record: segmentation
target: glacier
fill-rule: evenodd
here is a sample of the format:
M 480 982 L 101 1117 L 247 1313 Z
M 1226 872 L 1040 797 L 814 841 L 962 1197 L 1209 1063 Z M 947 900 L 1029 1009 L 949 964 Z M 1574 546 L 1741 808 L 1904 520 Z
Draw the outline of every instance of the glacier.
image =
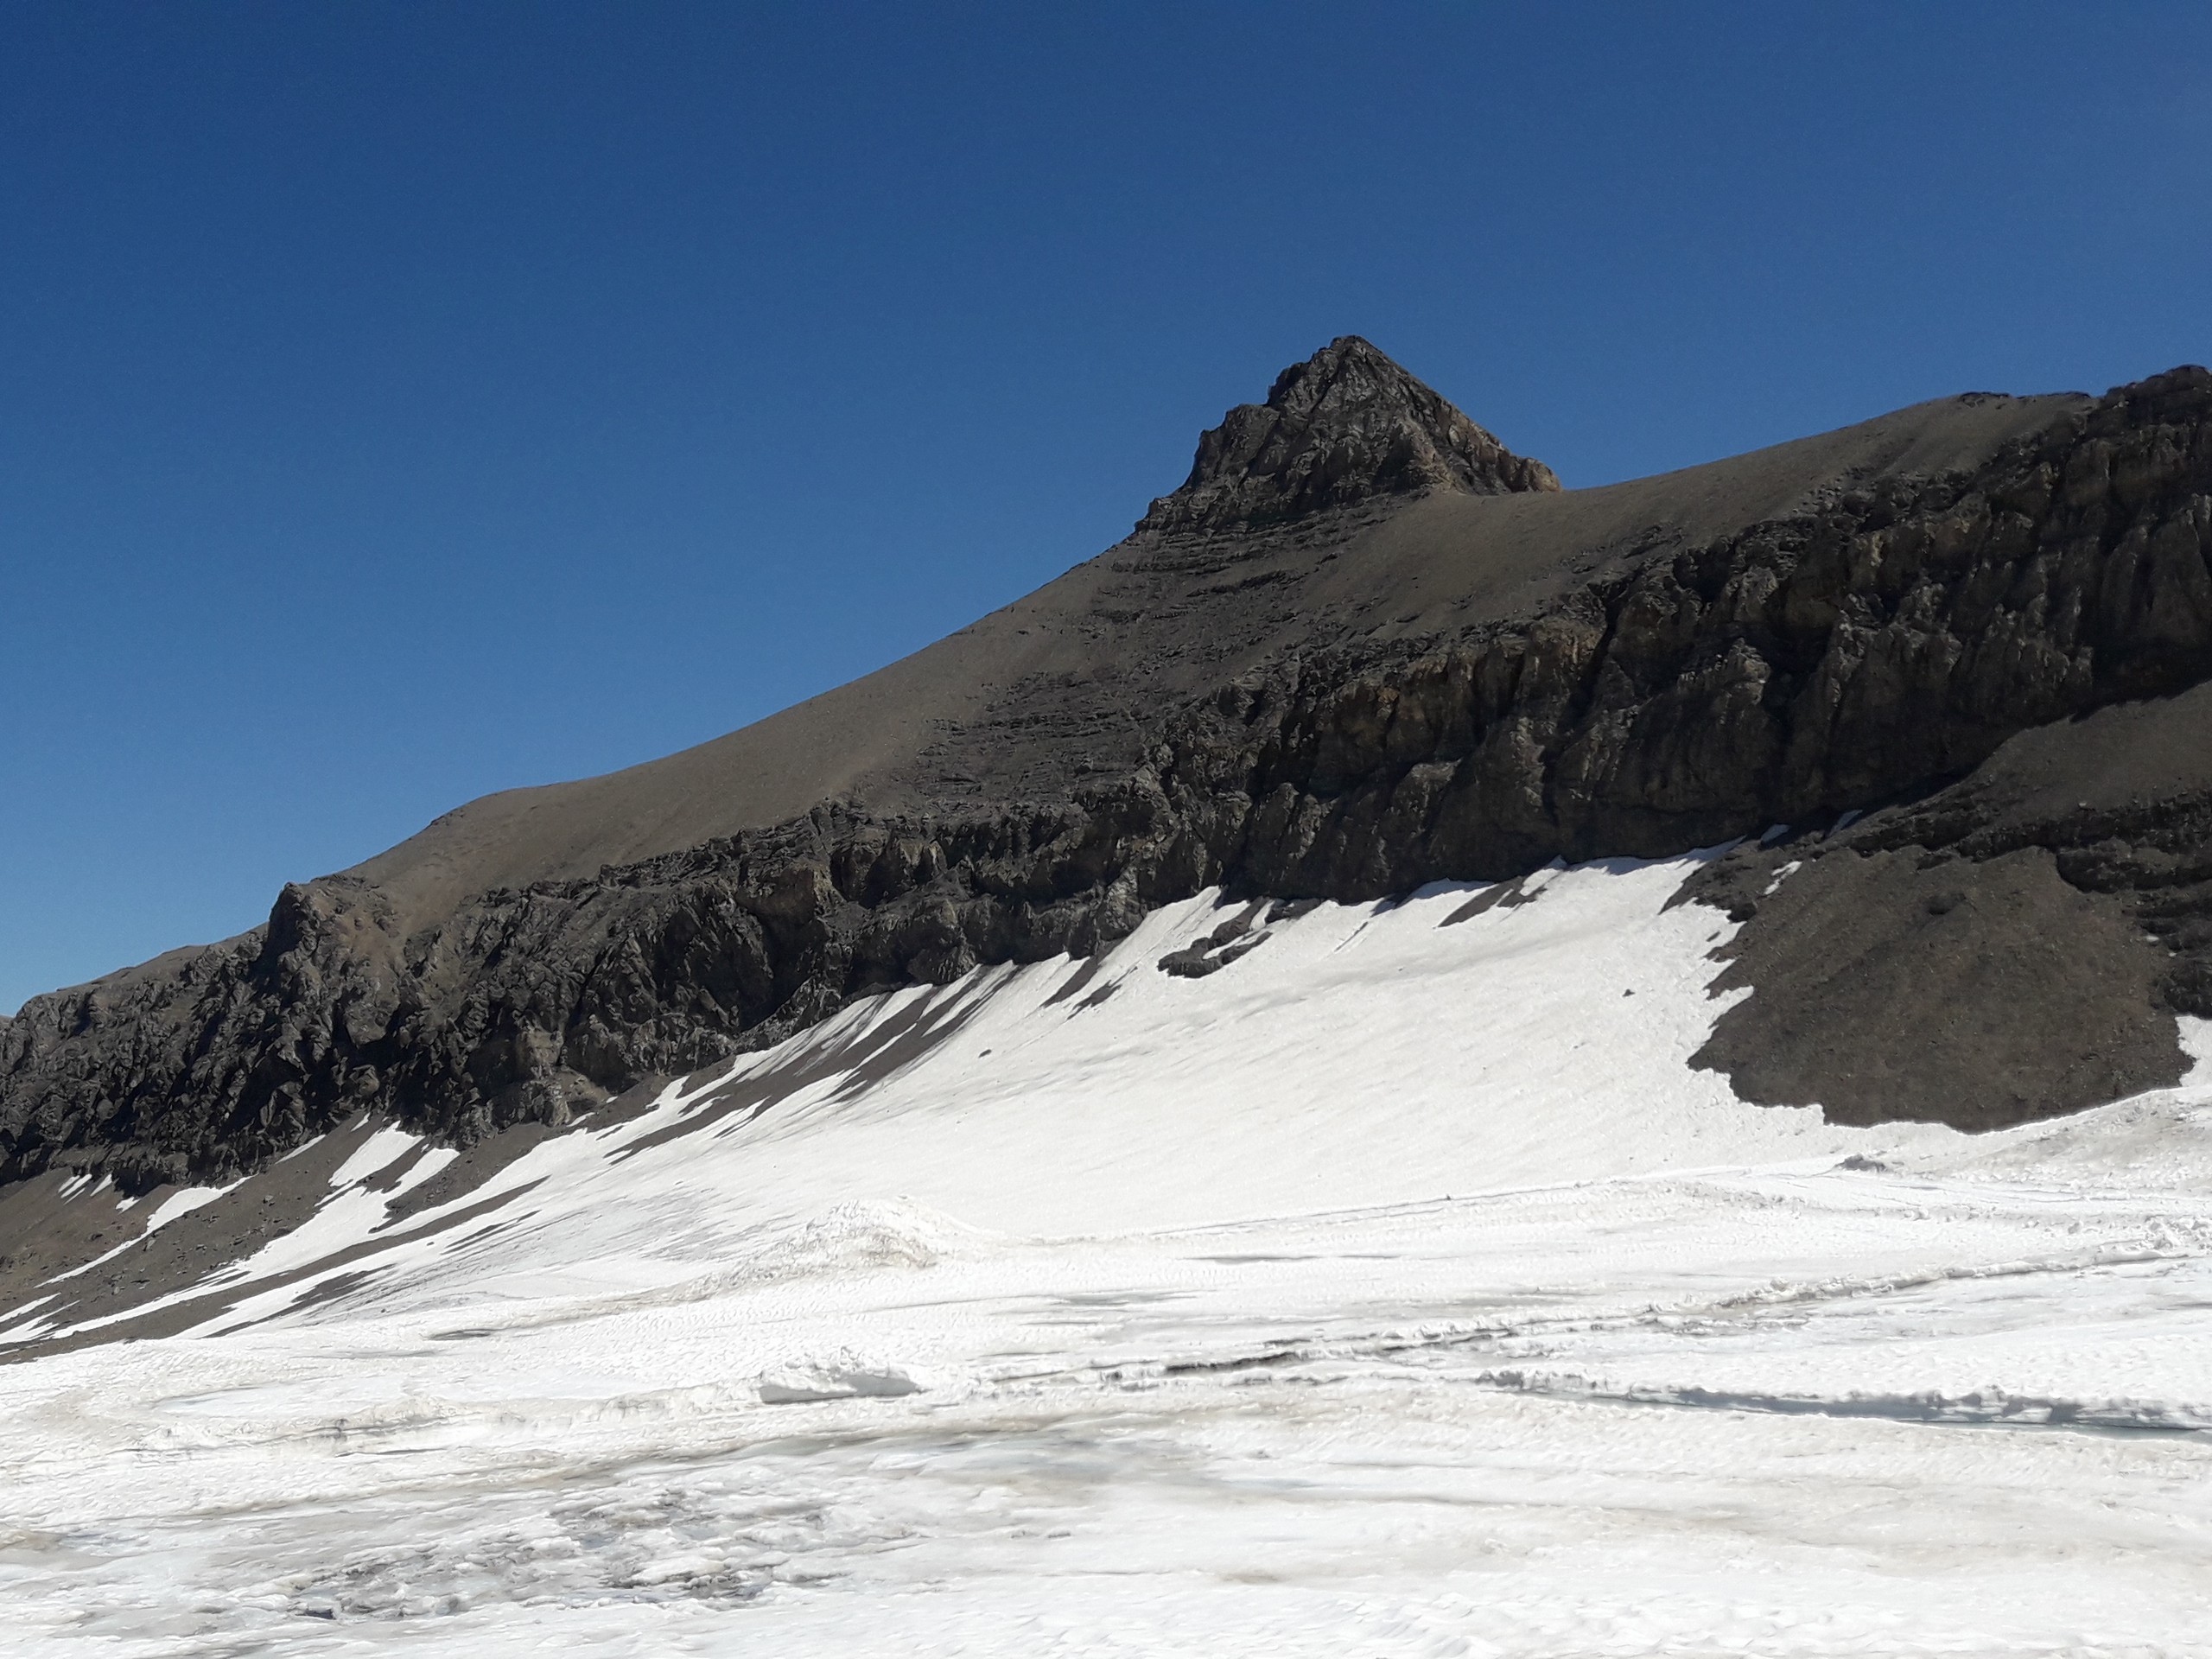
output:
M 1103 957 L 1007 966 L 857 1002 L 813 1030 L 581 1122 L 464 1183 L 454 1152 L 366 1118 L 287 1159 L 327 1190 L 306 1223 L 130 1310 L 76 1320 L 61 1281 L 0 1319 L 0 1599 L 10 1655 L 1040 1655 L 2212 1654 L 2212 1028 L 2183 1022 L 2196 1070 L 2179 1087 L 1985 1136 L 1747 1104 L 1689 1059 L 1738 992 L 1713 990 L 1733 924 L 1679 893 L 1701 855 L 1553 868 L 1511 885 L 1442 884 L 1370 906 L 1242 904 L 1212 893 L 1160 911 Z M 253 1178 L 137 1205 L 84 1182 L 65 1202 L 111 1207 L 127 1235 L 109 1261 Z

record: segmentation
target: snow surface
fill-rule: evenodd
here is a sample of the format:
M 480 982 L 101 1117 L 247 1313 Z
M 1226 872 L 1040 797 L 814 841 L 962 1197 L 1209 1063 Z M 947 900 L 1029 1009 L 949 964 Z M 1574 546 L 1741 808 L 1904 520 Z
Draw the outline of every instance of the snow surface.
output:
M 1673 898 L 1689 861 L 1554 869 L 1506 891 L 1438 887 L 1399 905 L 1319 907 L 1203 979 L 1156 967 L 1243 912 L 1204 899 L 1160 912 L 1101 963 L 1055 961 L 871 1001 L 779 1047 L 671 1087 L 644 1114 L 550 1139 L 449 1204 L 403 1216 L 390 1206 L 450 1160 L 388 1128 L 365 1138 L 308 1223 L 173 1301 L 200 1322 L 182 1336 L 43 1353 L 0 1371 L 0 1604 L 7 1654 L 1073 1655 L 2212 1654 L 2212 1051 L 2183 1087 L 2004 1135 L 1827 1127 L 1815 1111 L 1752 1108 L 1688 1061 L 1732 995 L 1709 995 L 1726 919 Z M 66 1312 L 7 1335 L 67 1336 Z

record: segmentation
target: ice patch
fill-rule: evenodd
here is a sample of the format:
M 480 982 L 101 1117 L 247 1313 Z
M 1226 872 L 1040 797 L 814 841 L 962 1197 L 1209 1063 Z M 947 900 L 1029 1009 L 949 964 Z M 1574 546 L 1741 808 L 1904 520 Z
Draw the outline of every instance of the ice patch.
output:
M 420 1144 L 423 1138 L 388 1126 L 378 1129 L 334 1171 L 328 1180 L 332 1189 L 341 1189 L 365 1179 L 385 1168 Z
M 826 1356 L 783 1364 L 763 1373 L 757 1386 L 761 1402 L 771 1405 L 818 1402 L 850 1398 L 896 1398 L 923 1392 L 925 1385 L 906 1368 L 860 1357 L 849 1351 L 841 1350 Z
M 2183 1089 L 2212 1090 L 2212 1020 L 2193 1015 L 2181 1014 L 2177 1016 L 2179 1040 L 2183 1052 L 2192 1061 L 2191 1068 L 2177 1086 Z
M 768 1281 L 826 1273 L 863 1271 L 890 1268 L 924 1268 L 953 1257 L 974 1255 L 990 1236 L 909 1200 L 855 1200 L 836 1205 L 810 1220 L 786 1237 L 776 1240 L 737 1269 L 746 1278 Z
M 215 1201 L 236 1185 L 235 1182 L 225 1186 L 198 1186 L 181 1189 L 166 1198 L 147 1217 L 145 1232 L 152 1233 L 170 1222 Z

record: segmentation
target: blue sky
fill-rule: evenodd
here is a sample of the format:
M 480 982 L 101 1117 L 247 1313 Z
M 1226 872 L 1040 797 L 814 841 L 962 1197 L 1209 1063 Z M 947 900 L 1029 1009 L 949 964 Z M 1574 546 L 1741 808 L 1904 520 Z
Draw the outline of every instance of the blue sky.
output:
M 2212 353 L 2212 8 L 2196 4 L 906 7 L 430 3 L 121 4 L 11 0 L 0 29 L 0 1003 L 258 922 L 281 882 L 346 866 L 486 790 L 601 771 L 709 738 L 922 645 L 1108 545 L 1185 470 L 1196 432 L 1337 333 L 1363 333 L 1573 486 L 1690 464 L 1959 390 L 2094 390 Z

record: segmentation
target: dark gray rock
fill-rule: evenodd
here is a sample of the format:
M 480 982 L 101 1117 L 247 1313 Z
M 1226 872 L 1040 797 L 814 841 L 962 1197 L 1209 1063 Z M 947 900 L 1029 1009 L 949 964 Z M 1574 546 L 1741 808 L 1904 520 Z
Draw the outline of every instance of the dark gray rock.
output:
M 1238 914 L 1215 928 L 1207 937 L 1161 957 L 1157 966 L 1173 977 L 1203 978 L 1230 965 L 1263 944 L 1269 935 L 1263 930 L 1255 931 L 1262 912 L 1272 909 L 1268 904 L 1254 903 L 1243 906 Z
M 1157 534 L 1235 531 L 1364 502 L 1375 497 L 1442 490 L 1476 494 L 1559 490 L 1558 480 L 1544 464 L 1509 453 L 1497 439 L 1363 339 L 1347 335 L 1279 376 L 1263 404 L 1238 404 L 1202 436 L 1191 474 L 1180 489 L 1154 502 L 1137 530 Z

